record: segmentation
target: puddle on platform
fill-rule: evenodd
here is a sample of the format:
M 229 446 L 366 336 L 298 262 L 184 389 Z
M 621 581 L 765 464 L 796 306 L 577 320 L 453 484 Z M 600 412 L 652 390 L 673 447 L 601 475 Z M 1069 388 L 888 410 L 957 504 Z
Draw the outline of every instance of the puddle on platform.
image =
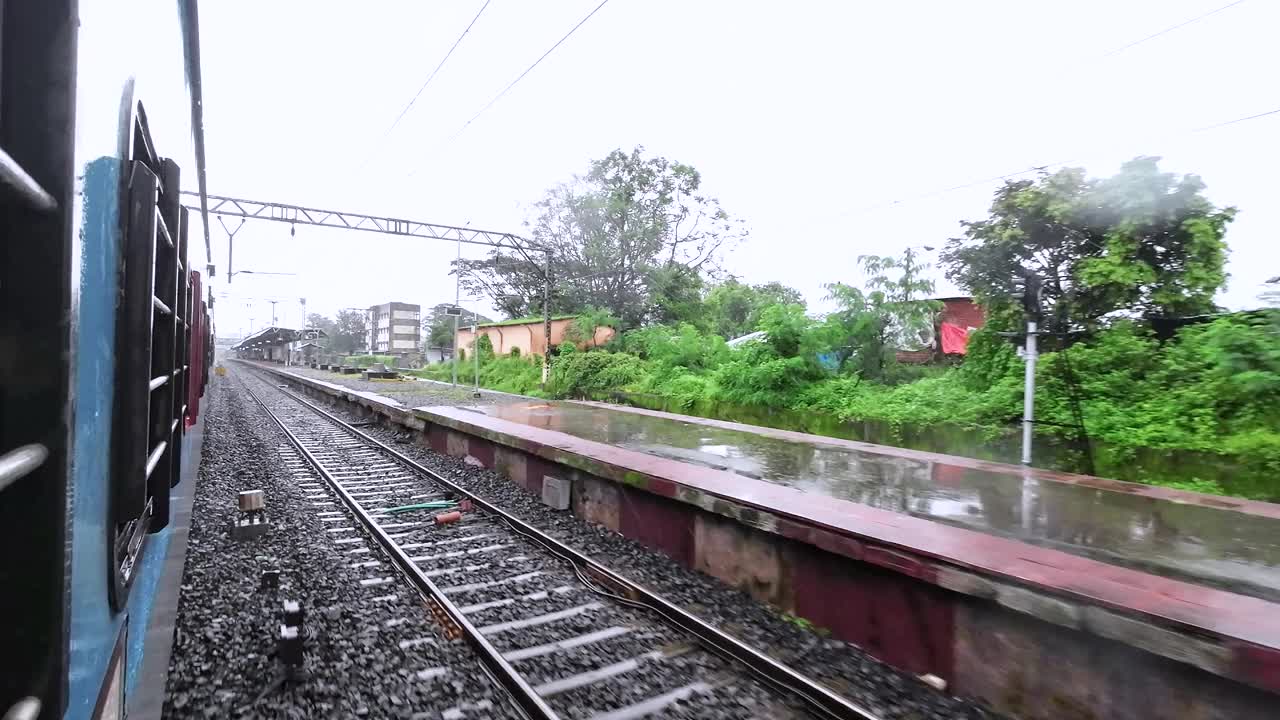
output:
M 886 448 L 883 454 L 769 437 L 752 432 L 715 428 L 695 423 L 576 403 L 541 402 L 510 404 L 480 408 L 488 415 L 653 455 L 724 470 L 743 476 L 1048 547 L 1114 564 L 1280 602 L 1280 521 L 1202 505 L 1183 504 L 1088 486 L 1029 478 L 910 458 Z

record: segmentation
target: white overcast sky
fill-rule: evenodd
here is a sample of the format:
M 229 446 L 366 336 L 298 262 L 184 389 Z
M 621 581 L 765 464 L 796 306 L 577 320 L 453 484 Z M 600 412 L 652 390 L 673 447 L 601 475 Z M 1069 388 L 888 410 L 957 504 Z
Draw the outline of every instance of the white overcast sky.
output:
M 1167 170 L 1201 174 L 1214 201 L 1241 209 L 1229 230 L 1231 283 L 1219 301 L 1232 308 L 1252 307 L 1265 279 L 1280 273 L 1279 114 L 1212 130 L 1194 129 L 1280 108 L 1279 64 L 1280 2 L 1250 0 L 1121 51 L 1127 44 L 1227 4 L 1227 0 L 1055 0 L 872 2 L 747 2 L 740 0 L 612 0 L 518 85 L 458 135 L 465 122 L 594 7 L 600 0 L 494 1 L 392 134 L 385 131 L 484 2 L 217 0 L 200 6 L 209 189 L 217 194 L 519 232 L 546 188 L 585 171 L 590 160 L 633 145 L 700 169 L 706 190 L 750 227 L 751 237 L 725 260 L 728 269 L 749 282 L 779 281 L 796 287 L 820 310 L 825 281 L 857 281 L 856 255 L 896 253 L 911 245 L 940 246 L 959 231 L 959 220 L 983 218 L 997 180 L 942 194 L 937 190 L 1063 160 L 1106 175 L 1135 154 L 1160 154 Z M 454 299 L 448 264 L 456 247 L 436 241 L 333 230 L 250 221 L 236 237 L 234 268 L 296 274 L 226 279 L 226 234 L 212 221 L 215 254 L 219 333 L 230 335 L 270 321 L 270 298 L 279 298 L 278 325 L 298 326 L 301 296 L 319 313 L 395 300 L 429 305 Z M 939 294 L 955 292 L 938 271 Z M 464 256 L 479 257 L 484 249 L 464 246 Z

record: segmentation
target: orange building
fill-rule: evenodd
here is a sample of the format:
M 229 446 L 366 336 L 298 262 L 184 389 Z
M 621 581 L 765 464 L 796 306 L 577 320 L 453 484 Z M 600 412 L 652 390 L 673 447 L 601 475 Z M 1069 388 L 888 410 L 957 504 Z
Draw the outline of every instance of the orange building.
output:
M 480 324 L 475 334 L 470 327 L 459 326 L 455 347 L 471 350 L 474 345 L 476 333 L 488 337 L 496 355 L 509 355 L 513 349 L 518 349 L 521 356 L 544 355 L 546 350 L 544 322 L 542 318 L 523 318 L 506 321 Z M 565 335 L 578 317 L 572 315 L 552 316 L 551 327 L 551 345 L 556 346 L 565 341 Z M 579 348 L 603 345 L 615 336 L 615 329 L 605 326 L 597 327 L 593 341 L 578 343 Z

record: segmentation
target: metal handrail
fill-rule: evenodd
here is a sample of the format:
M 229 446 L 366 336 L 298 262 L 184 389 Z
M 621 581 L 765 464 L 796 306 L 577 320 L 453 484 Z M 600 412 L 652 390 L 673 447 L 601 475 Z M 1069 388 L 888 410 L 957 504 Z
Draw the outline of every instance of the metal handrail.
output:
M 32 208 L 41 211 L 48 211 L 56 208 L 57 204 L 53 197 L 40 186 L 38 182 L 27 173 L 24 168 L 5 151 L 0 147 L 0 179 L 15 189 Z
M 3 715 L 3 720 L 36 720 L 39 716 L 42 705 L 40 699 L 32 696 L 28 696 L 21 699 L 16 703 L 10 707 L 8 711 Z
M 167 441 L 160 441 L 152 450 L 146 462 L 145 475 L 148 479 L 150 477 L 168 445 Z
M 15 482 L 41 466 L 49 455 L 47 448 L 39 444 L 30 444 L 19 447 L 0 457 L 0 492 Z

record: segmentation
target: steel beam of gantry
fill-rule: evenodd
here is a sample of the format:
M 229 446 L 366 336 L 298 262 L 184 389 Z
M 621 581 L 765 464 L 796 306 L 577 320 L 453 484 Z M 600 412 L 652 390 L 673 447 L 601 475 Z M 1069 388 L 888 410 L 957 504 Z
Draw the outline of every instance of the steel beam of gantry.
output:
M 420 221 L 292 205 L 281 203 L 208 195 L 208 214 L 266 220 L 299 225 L 308 225 L 443 240 L 470 244 L 521 250 L 539 249 L 536 244 L 521 236 L 505 232 L 439 224 Z M 198 197 L 195 192 L 183 191 L 183 195 L 193 199 Z

